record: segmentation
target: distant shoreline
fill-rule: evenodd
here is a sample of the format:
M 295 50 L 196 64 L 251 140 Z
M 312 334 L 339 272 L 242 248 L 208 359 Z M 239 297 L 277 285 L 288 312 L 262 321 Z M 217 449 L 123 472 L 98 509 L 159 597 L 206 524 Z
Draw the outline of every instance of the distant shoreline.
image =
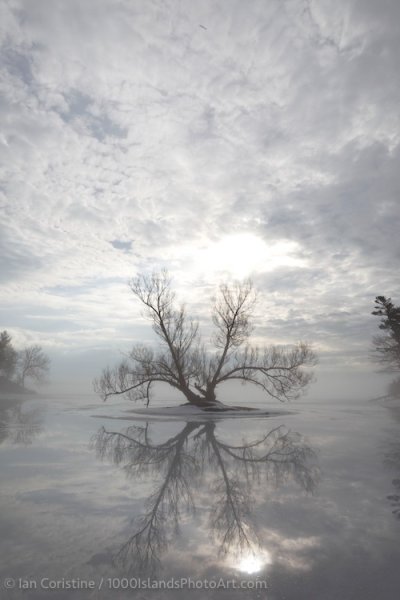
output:
M 5 376 L 0 376 L 0 394 L 17 394 L 26 396 L 27 395 L 33 395 L 37 393 L 32 390 L 25 388 L 19 384 L 6 378 Z

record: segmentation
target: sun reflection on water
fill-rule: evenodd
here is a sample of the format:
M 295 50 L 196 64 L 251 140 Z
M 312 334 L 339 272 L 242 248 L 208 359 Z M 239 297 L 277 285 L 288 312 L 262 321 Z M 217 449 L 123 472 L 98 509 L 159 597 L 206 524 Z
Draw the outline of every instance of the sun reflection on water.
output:
M 272 563 L 272 557 L 268 551 L 263 551 L 256 553 L 252 553 L 242 556 L 235 561 L 234 568 L 244 573 L 250 574 L 254 574 L 259 572 L 266 566 Z

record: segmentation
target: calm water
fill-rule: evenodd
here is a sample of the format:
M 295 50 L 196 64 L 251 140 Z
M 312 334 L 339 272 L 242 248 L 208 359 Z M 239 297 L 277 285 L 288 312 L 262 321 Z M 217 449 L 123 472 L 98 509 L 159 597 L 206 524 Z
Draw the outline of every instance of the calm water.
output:
M 49 397 L 20 402 L 2 401 L 0 412 L 1 511 L 1 578 L 13 578 L 16 586 L 1 593 L 2 599 L 81 598 L 260 598 L 289 600 L 390 599 L 400 598 L 400 522 L 396 512 L 400 507 L 400 424 L 397 410 L 366 400 L 347 402 L 298 402 L 290 405 L 296 412 L 256 419 L 191 419 L 133 416 L 130 403 L 119 402 L 105 405 L 93 398 Z M 137 589 L 140 585 L 180 585 L 180 578 L 204 589 Z M 82 581 L 94 582 L 94 589 L 82 589 Z M 65 589 L 65 584 L 76 581 L 80 589 Z

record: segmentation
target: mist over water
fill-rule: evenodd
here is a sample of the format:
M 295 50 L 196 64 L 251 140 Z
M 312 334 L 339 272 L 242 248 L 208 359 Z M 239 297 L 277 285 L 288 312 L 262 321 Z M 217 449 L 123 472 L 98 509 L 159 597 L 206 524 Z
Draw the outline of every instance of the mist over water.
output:
M 347 400 L 378 397 L 385 394 L 387 387 L 393 379 L 394 375 L 390 373 L 377 372 L 372 364 L 371 369 L 359 372 L 339 371 L 314 369 L 316 379 L 300 398 L 284 404 L 291 408 L 304 401 L 324 401 Z M 93 389 L 92 379 L 77 374 L 75 379 L 72 375 L 68 378 L 62 375 L 56 380 L 43 387 L 41 393 L 47 395 L 91 396 L 95 402 L 101 402 Z M 218 398 L 225 402 L 254 402 L 255 398 L 269 406 L 273 406 L 278 403 L 272 399 L 266 399 L 264 395 L 248 386 L 243 386 L 227 383 L 220 387 L 218 391 Z M 155 386 L 152 404 L 160 402 L 165 405 L 166 400 L 175 404 L 184 403 L 184 398 L 168 386 L 159 384 Z M 117 399 L 110 399 L 106 404 L 113 404 Z M 98 370 L 93 370 L 93 377 L 98 374 Z M 136 406 L 141 406 L 139 401 Z

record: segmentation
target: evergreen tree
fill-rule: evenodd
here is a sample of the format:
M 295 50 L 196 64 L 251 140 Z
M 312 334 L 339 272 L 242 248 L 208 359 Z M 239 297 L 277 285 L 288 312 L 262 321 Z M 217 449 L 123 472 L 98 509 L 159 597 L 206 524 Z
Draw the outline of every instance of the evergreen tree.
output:
M 379 327 L 386 334 L 374 336 L 375 349 L 377 353 L 379 362 L 384 365 L 387 370 L 400 369 L 400 306 L 396 306 L 392 303 L 391 299 L 384 296 L 377 296 L 375 300 L 375 309 L 371 314 L 382 317 Z
M 13 347 L 11 341 L 11 337 L 5 329 L 4 331 L 0 333 L 0 374 L 8 379 L 11 379 L 15 371 L 18 357 L 17 353 Z

